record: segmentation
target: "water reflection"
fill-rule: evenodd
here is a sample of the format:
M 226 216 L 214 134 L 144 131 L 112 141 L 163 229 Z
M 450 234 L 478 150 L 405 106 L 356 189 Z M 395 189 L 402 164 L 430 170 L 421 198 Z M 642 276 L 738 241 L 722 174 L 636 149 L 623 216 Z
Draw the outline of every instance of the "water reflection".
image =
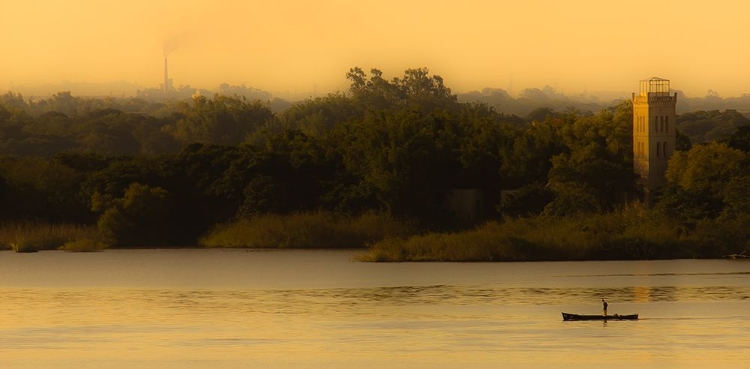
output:
M 476 306 L 499 305 L 510 306 L 533 305 L 572 305 L 591 302 L 605 296 L 612 301 L 637 303 L 646 302 L 745 300 L 750 296 L 750 287 L 734 286 L 692 287 L 660 286 L 654 287 L 640 286 L 609 288 L 592 287 L 588 288 L 510 288 L 482 285 L 434 285 L 430 286 L 414 286 L 359 288 L 270 290 L 196 290 L 155 290 L 93 290 L 73 292 L 66 291 L 2 290 L 6 302 L 20 299 L 46 305 L 51 310 L 62 308 L 86 309 L 90 300 L 107 300 L 114 303 L 111 308 L 117 309 L 118 302 L 127 303 L 130 311 L 155 308 L 174 310 L 178 315 L 180 311 L 209 311 L 214 313 L 224 311 L 273 314 L 313 314 L 323 309 L 329 312 L 348 311 L 357 308 L 442 305 L 461 306 Z
M 598 299 L 602 296 L 621 302 L 703 301 L 708 300 L 745 300 L 750 296 L 750 287 L 736 286 L 688 287 L 664 286 L 641 286 L 606 288 L 599 287 L 583 288 L 510 288 L 482 286 L 433 285 L 435 286 L 416 286 L 344 289 L 340 290 L 296 291 L 299 295 L 313 294 L 317 297 L 328 297 L 346 304 L 369 303 L 395 305 L 408 305 L 417 304 L 422 305 L 448 303 L 452 305 L 549 305 L 574 304 Z M 288 291 L 284 294 L 294 293 Z
M 651 301 L 651 288 L 647 286 L 638 286 L 634 287 L 634 301 L 637 302 L 647 302 Z
M 144 294 L 140 296 L 146 301 L 152 301 L 156 298 L 169 307 L 177 309 L 209 304 L 217 299 L 223 301 L 222 305 L 212 307 L 218 309 L 235 309 L 244 305 L 254 311 L 265 312 L 305 313 L 313 309 L 316 304 L 330 305 L 334 310 L 360 306 L 400 306 L 446 304 L 459 306 L 464 305 L 557 305 L 574 304 L 596 300 L 603 296 L 619 302 L 644 302 L 746 300 L 750 295 L 750 287 L 735 286 L 688 287 L 666 286 L 640 286 L 609 288 L 507 288 L 482 285 L 435 285 L 431 286 L 414 286 L 359 288 L 280 290 L 224 291 L 162 291 L 156 294 Z
M 214 314 L 223 312 L 302 315 L 315 314 L 325 310 L 328 314 L 350 314 L 354 312 L 389 307 L 444 305 L 457 306 L 473 306 L 574 305 L 596 301 L 603 297 L 619 303 L 716 301 L 747 300 L 750 296 L 750 286 L 639 286 L 608 288 L 599 287 L 577 288 L 511 288 L 489 285 L 433 285 L 429 286 L 413 286 L 357 288 L 267 290 L 87 290 L 69 291 L 29 289 L 0 289 L 7 318 L 34 307 L 42 307 L 49 312 L 49 324 L 66 320 L 65 312 L 88 313 L 98 308 L 91 305 L 91 301 L 108 301 L 106 313 L 138 321 L 142 312 L 151 309 L 160 309 L 171 311 L 166 320 L 177 318 L 184 312 Z

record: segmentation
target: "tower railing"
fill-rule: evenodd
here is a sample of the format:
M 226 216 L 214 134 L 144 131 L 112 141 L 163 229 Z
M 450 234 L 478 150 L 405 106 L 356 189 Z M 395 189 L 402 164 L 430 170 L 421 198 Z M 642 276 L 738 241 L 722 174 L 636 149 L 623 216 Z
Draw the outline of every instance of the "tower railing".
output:
M 640 80 L 640 96 L 669 96 L 670 90 L 670 80 L 660 78 L 654 77 L 647 80 Z

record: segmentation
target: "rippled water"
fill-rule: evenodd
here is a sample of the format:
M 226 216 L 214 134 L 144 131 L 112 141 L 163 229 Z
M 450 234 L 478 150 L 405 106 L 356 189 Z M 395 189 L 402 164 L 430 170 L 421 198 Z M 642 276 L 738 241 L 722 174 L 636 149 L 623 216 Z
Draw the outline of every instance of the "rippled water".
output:
M 539 367 L 576 368 L 644 368 L 745 368 L 750 357 L 747 343 L 750 337 L 750 262 L 742 260 L 699 260 L 620 262 L 515 263 L 353 263 L 354 251 L 124 250 L 90 254 L 51 252 L 32 254 L 0 253 L 0 368 L 535 368 Z M 563 322 L 559 312 L 600 314 L 600 298 L 608 299 L 610 313 L 640 313 L 640 321 L 590 322 Z

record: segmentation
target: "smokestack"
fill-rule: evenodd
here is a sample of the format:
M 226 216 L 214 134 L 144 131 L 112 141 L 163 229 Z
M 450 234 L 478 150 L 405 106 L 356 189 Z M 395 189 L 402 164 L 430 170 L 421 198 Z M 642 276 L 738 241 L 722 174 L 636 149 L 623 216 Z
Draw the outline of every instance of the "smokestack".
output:
M 168 61 L 166 57 L 165 56 L 164 63 L 164 81 L 163 88 L 164 96 L 167 97 L 170 88 L 169 84 L 168 73 Z

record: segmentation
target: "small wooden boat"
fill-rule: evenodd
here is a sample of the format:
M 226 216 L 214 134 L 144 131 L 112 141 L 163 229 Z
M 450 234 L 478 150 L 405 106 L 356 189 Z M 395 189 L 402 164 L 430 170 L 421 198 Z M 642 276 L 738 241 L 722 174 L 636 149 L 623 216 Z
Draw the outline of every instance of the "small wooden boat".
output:
M 601 320 L 605 321 L 610 320 L 638 320 L 638 314 L 622 315 L 617 314 L 611 315 L 587 315 L 564 313 L 563 311 L 562 316 L 564 321 L 578 321 Z

